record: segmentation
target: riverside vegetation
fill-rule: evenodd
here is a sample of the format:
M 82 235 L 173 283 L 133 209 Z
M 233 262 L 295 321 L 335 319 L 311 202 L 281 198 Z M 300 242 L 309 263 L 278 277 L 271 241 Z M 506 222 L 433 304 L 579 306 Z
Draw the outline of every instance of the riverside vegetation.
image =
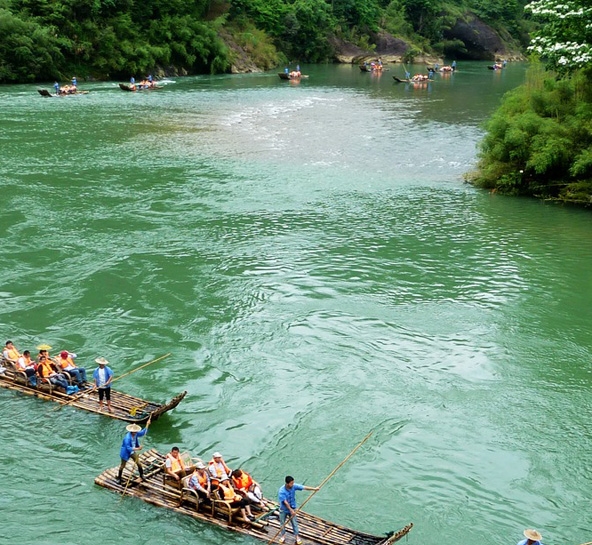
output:
M 239 61 L 256 69 L 268 69 L 291 60 L 299 62 L 323 62 L 334 60 L 336 44 L 347 44 L 370 53 L 375 49 L 378 36 L 385 33 L 404 41 L 406 61 L 424 53 L 459 58 L 472 58 L 468 43 L 455 37 L 452 28 L 471 18 L 487 24 L 517 48 L 527 45 L 528 21 L 523 15 L 525 0 L 505 0 L 498 2 L 483 0 L 189 0 L 0 0 L 0 82 L 44 81 L 78 76 L 79 80 L 90 77 L 101 79 L 120 78 L 149 73 L 189 74 L 230 72 Z
M 531 42 L 530 50 L 546 64 L 535 63 L 529 73 L 525 84 L 506 95 L 499 109 L 486 124 L 486 135 L 481 144 L 479 161 L 476 171 L 467 175 L 467 180 L 482 188 L 492 189 L 504 194 L 534 196 L 565 202 L 588 205 L 592 204 L 592 27 L 589 22 L 592 18 L 592 9 L 585 0 L 564 1 L 540 0 L 526 6 L 543 23 Z

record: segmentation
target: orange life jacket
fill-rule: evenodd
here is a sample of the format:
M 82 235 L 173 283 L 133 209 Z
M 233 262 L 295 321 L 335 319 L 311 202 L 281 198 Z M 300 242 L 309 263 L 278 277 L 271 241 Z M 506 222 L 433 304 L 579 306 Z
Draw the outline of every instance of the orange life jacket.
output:
M 167 459 L 171 461 L 171 469 L 174 473 L 175 472 L 186 469 L 185 468 L 184 463 L 180 457 L 176 458 L 170 453 L 168 453 L 166 457 Z
M 204 470 L 201 474 L 197 469 L 194 473 L 194 475 L 197 479 L 200 486 L 205 489 L 207 490 L 208 483 L 209 481 L 207 472 Z
M 71 366 L 75 368 L 76 367 L 73 360 L 72 360 L 69 355 L 66 359 L 59 357 L 59 358 L 58 362 L 62 369 L 65 369 Z
M 38 367 L 39 374 L 43 377 L 48 377 L 54 373 L 55 373 L 55 371 L 52 365 L 52 363 L 46 360 L 42 362 L 41 362 Z
M 243 490 L 248 491 L 251 486 L 253 485 L 253 481 L 250 475 L 242 470 L 242 474 L 240 478 L 232 477 L 232 480 L 235 488 L 239 490 Z
M 24 356 L 22 356 L 22 362 L 20 357 L 17 361 L 17 365 L 20 370 L 24 370 L 28 367 L 32 365 L 34 365 L 33 362 L 30 357 Z
M 231 472 L 231 471 L 225 463 L 224 461 L 217 463 L 213 459 L 209 462 L 210 470 L 210 474 L 214 483 L 217 484 L 223 476 L 224 471 L 229 477 Z M 217 478 L 213 475 L 211 470 L 212 466 L 214 468 Z

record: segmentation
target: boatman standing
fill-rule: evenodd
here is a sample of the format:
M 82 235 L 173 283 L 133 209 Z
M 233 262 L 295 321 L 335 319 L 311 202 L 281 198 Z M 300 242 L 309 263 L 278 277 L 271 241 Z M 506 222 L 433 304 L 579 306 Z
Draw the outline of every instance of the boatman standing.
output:
M 111 383 L 113 379 L 113 371 L 106 365 L 109 363 L 105 358 L 101 357 L 94 360 L 100 366 L 93 372 L 94 386 L 98 389 L 99 403 L 99 412 L 102 408 L 103 404 L 103 399 L 106 399 L 108 412 L 112 414 L 111 399 Z
M 301 490 L 318 491 L 320 487 L 311 487 L 297 484 L 292 476 L 285 476 L 285 485 L 280 488 L 278 492 L 278 502 L 280 505 L 280 520 L 281 528 L 279 542 L 282 545 L 285 541 L 285 522 L 289 518 L 292 526 L 296 545 L 301 545 L 302 541 L 298 535 L 298 526 L 296 516 L 296 503 L 295 492 Z
M 542 536 L 537 530 L 533 529 L 527 529 L 522 533 L 526 539 L 521 540 L 517 545 L 543 545 L 541 541 L 542 540 Z
M 120 465 L 117 481 L 121 484 L 122 481 L 123 471 L 130 458 L 134 460 L 138 468 L 139 474 L 141 479 L 144 480 L 143 468 L 139 460 L 139 452 L 142 448 L 138 438 L 145 436 L 148 430 L 151 421 L 149 417 L 145 428 L 143 430 L 138 424 L 129 424 L 126 428 L 127 432 L 124 437 L 120 451 L 121 464 Z

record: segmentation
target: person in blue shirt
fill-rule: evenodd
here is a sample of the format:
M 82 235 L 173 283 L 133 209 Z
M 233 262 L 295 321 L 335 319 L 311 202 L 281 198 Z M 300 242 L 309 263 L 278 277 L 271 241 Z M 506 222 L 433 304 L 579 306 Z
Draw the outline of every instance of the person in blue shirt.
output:
M 56 94 L 60 94 L 60 86 L 58 82 L 56 80 L 53 86 Z
M 311 487 L 297 484 L 292 476 L 286 476 L 284 485 L 278 490 L 278 501 L 280 509 L 280 520 L 281 528 L 279 542 L 282 545 L 285 541 L 285 525 L 288 518 L 290 520 L 293 530 L 296 545 L 301 545 L 302 541 L 298 536 L 299 531 L 296 516 L 296 512 L 297 508 L 295 495 L 296 491 L 303 490 L 318 491 L 319 487 Z
M 526 539 L 520 541 L 517 545 L 543 545 L 541 541 L 543 536 L 536 530 L 532 529 L 527 529 L 522 533 Z
M 457 65 L 456 60 L 453 60 L 452 65 L 451 63 L 451 67 L 453 71 L 456 70 Z
M 106 365 L 109 363 L 105 358 L 101 357 L 94 361 L 100 366 L 93 372 L 94 388 L 98 388 L 99 404 L 99 411 L 102 411 L 103 399 L 106 399 L 107 407 L 109 413 L 112 413 L 111 400 L 111 385 L 113 378 L 113 371 Z
M 131 424 L 126 427 L 127 432 L 124 437 L 120 451 L 121 462 L 117 479 L 118 483 L 122 482 L 123 471 L 130 458 L 133 459 L 137 466 L 141 479 L 144 480 L 143 469 L 139 459 L 139 452 L 142 448 L 139 439 L 147 434 L 149 426 L 151 422 L 150 418 L 149 418 L 145 428 L 143 430 L 138 424 Z
M 74 87 L 77 87 L 77 80 L 76 76 L 73 76 L 71 81 L 71 85 Z

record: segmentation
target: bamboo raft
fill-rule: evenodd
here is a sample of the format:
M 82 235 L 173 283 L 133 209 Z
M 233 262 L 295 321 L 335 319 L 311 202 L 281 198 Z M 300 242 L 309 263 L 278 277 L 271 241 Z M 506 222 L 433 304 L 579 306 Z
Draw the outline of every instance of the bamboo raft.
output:
M 20 392 L 24 394 L 34 396 L 40 399 L 54 401 L 62 405 L 67 405 L 116 419 L 140 424 L 146 422 L 150 417 L 153 422 L 164 413 L 175 408 L 188 393 L 185 391 L 171 399 L 167 404 L 161 404 L 152 402 L 111 389 L 111 403 L 113 412 L 109 413 L 105 405 L 99 412 L 98 394 L 96 390 L 84 390 L 72 395 L 66 395 L 60 388 L 42 383 L 37 386 L 30 385 L 23 373 L 16 372 L 13 368 L 8 367 L 3 374 L 0 374 L 0 387 Z
M 71 96 L 89 94 L 89 91 L 78 91 L 70 93 L 63 93 L 55 94 L 57 93 L 52 93 L 46 89 L 37 89 L 38 93 L 42 96 L 47 97 L 54 97 Z
M 176 482 L 165 479 L 164 467 L 166 456 L 152 449 L 139 456 L 144 469 L 144 482 L 129 471 L 129 467 L 135 468 L 135 463 L 128 464 L 124 472 L 121 484 L 116 480 L 119 467 L 108 469 L 95 478 L 95 484 L 109 489 L 120 494 L 135 497 L 157 506 L 166 508 L 201 521 L 211 523 L 227 530 L 233 531 L 269 542 L 278 542 L 280 528 L 277 503 L 265 500 L 272 510 L 260 513 L 253 522 L 244 519 L 237 513 L 230 514 L 221 501 L 212 503 L 199 500 L 195 496 L 176 486 Z M 413 526 L 412 522 L 396 532 L 390 532 L 382 536 L 364 533 L 334 523 L 303 511 L 298 511 L 299 537 L 304 541 L 304 545 L 391 545 L 409 533 Z M 286 532 L 292 533 L 291 525 L 287 523 Z

